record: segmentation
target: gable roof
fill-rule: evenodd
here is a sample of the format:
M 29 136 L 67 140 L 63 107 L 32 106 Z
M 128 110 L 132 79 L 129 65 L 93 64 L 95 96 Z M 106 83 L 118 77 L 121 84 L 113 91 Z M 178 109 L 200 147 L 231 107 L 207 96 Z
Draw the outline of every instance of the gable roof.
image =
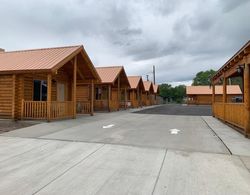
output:
M 155 84 L 153 84 L 154 93 L 156 94 L 159 93 L 159 85 Z
M 151 81 L 143 81 L 144 87 L 146 92 L 151 92 L 149 91 L 154 92 L 153 85 Z
M 96 67 L 96 70 L 101 80 L 101 83 L 106 84 L 114 84 L 120 74 L 123 74 L 124 78 L 124 79 L 128 86 L 130 85 L 128 79 L 128 78 L 125 71 L 123 66 L 108 66 L 106 67 Z
M 141 80 L 142 82 L 142 77 L 140 76 L 128 76 L 128 78 L 130 85 L 131 89 L 136 89 L 138 86 L 140 82 Z
M 59 64 L 59 63 L 72 54 L 79 53 L 83 47 L 81 46 L 71 46 L 67 47 L 47 48 L 42 49 L 26 50 L 17 51 L 5 52 L 0 52 L 0 72 L 11 71 L 20 71 L 41 70 L 51 70 Z
M 212 87 L 208 86 L 187 86 L 186 89 L 186 94 L 189 95 L 212 95 Z M 235 95 L 242 94 L 242 92 L 239 86 L 240 85 L 228 85 L 227 88 L 227 94 Z M 224 94 L 223 93 L 223 86 L 215 86 L 215 94 L 220 95 Z
M 87 54 L 82 45 L 77 46 L 57 47 L 51 48 L 47 48 L 27 50 L 14 51 L 4 52 L 0 52 L 0 74 L 9 73 L 14 73 L 37 72 L 53 72 L 57 70 L 71 60 L 77 55 L 81 55 L 85 62 L 84 67 L 88 67 L 88 72 L 91 72 L 92 77 L 97 80 L 101 80 L 100 79 L 90 59 Z M 83 69 L 82 65 L 80 68 Z

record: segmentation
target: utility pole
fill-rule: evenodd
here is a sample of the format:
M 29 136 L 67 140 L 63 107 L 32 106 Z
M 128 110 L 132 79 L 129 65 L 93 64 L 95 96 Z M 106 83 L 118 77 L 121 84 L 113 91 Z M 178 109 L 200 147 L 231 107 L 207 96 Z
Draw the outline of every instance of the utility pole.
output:
M 155 84 L 156 83 L 155 80 L 155 66 L 153 64 L 153 83 Z

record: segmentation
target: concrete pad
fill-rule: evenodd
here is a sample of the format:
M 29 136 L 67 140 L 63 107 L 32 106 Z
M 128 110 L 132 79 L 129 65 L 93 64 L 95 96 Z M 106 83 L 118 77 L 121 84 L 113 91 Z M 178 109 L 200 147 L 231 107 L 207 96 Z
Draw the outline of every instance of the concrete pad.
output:
M 118 195 L 127 194 L 139 194 L 146 195 L 152 193 L 155 183 L 157 177 L 165 154 L 165 150 L 157 149 L 152 149 L 112 145 L 105 145 L 103 148 L 82 162 L 65 174 L 46 187 L 41 190 L 38 194 L 87 194 Z
M 250 174 L 244 166 L 239 158 L 235 156 L 216 154 L 195 153 L 172 151 L 168 151 L 162 168 L 158 182 L 155 189 L 154 194 L 161 195 L 161 194 L 178 195 L 203 194 L 206 195 L 250 195 Z
M 44 140 L 39 141 L 32 139 L 28 139 L 22 138 L 24 139 L 19 138 L 3 137 L 0 136 L 0 161 L 2 161 L 16 156 L 21 154 L 32 150 L 48 143 L 50 141 Z
M 222 140 L 230 150 L 233 153 L 231 154 L 246 156 L 250 156 L 250 139 L 243 137 L 245 136 L 241 134 L 237 131 L 228 126 L 217 119 L 213 117 L 211 117 L 203 116 L 204 119 L 208 124 L 216 133 Z
M 240 156 L 240 157 L 247 169 L 249 169 L 250 172 L 250 157 L 248 156 Z
M 69 140 L 84 141 L 88 142 L 107 143 L 147 147 L 168 148 L 181 150 L 210 152 L 219 153 L 228 153 L 227 149 L 215 135 L 200 116 L 183 116 L 161 115 L 139 114 L 126 113 L 110 117 L 100 120 L 96 120 L 89 123 L 83 124 L 40 137 L 43 138 L 50 139 Z M 181 130 L 178 135 L 172 135 L 169 130 L 174 128 Z M 103 130 L 103 126 L 109 125 L 114 123 L 114 127 Z
M 35 138 L 43 136 L 60 131 L 69 128 L 84 124 L 90 123 L 97 120 L 100 120 L 108 118 L 112 118 L 112 117 L 117 115 L 115 112 L 113 113 L 96 113 L 94 117 L 89 115 L 78 115 L 76 119 L 58 120 L 60 121 L 45 122 L 32 126 L 24 128 L 19 129 L 1 134 L 0 135 L 1 136 L 16 137 L 31 138 Z M 129 112 L 119 112 L 120 117 L 123 113 L 124 114 Z
M 0 194 L 32 194 L 39 190 L 52 181 L 84 159 L 94 152 L 99 149 L 103 145 L 97 144 L 79 143 L 69 142 L 55 141 L 51 141 L 51 142 L 38 148 L 22 154 L 5 161 L 0 161 Z M 40 140 L 36 140 L 36 142 L 40 142 Z

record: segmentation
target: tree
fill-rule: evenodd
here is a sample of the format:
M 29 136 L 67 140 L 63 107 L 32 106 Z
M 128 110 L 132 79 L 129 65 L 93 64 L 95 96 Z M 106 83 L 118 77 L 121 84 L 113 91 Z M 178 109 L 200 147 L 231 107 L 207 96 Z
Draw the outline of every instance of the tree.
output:
M 169 84 L 161 84 L 159 87 L 160 95 L 163 99 L 165 101 L 167 100 L 169 102 L 171 98 L 172 94 L 172 86 Z
M 192 86 L 193 84 L 193 86 L 204 85 L 209 85 L 211 84 L 211 80 L 212 76 L 217 72 L 214 70 L 210 69 L 210 70 L 198 72 L 193 80 Z
M 178 85 L 180 86 L 176 86 L 174 89 L 174 97 L 173 97 L 175 102 L 180 103 L 182 103 L 183 99 L 186 95 L 186 86 L 184 85 Z
M 161 84 L 159 88 L 160 90 L 160 95 L 163 99 L 163 100 L 168 102 L 173 101 L 179 103 L 180 103 L 184 100 L 183 99 L 186 95 L 186 87 L 185 85 L 181 85 L 174 87 L 173 87 L 169 84 Z

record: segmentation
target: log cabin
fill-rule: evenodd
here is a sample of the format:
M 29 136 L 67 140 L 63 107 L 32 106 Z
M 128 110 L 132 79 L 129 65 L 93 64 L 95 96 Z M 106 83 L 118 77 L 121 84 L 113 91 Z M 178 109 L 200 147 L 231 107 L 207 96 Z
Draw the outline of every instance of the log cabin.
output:
M 250 40 L 245 45 L 228 60 L 215 74 L 212 79 L 212 106 L 213 116 L 234 127 L 242 133 L 249 138 L 250 136 L 250 67 L 249 69 L 250 63 Z M 228 82 L 234 78 L 237 78 L 238 80 L 242 80 L 243 96 L 241 101 L 237 101 L 232 103 L 228 101 L 227 95 Z M 217 85 L 223 85 L 223 96 L 221 102 L 216 101 L 215 94 L 216 96 L 215 89 Z
M 152 100 L 154 95 L 154 91 L 153 84 L 151 81 L 143 81 L 145 92 L 142 93 L 142 102 L 143 106 L 148 106 L 152 105 Z
M 142 93 L 145 92 L 143 81 L 141 76 L 128 76 L 128 78 L 130 85 L 130 89 L 128 91 L 128 101 L 132 108 L 135 108 L 142 107 Z
M 72 118 L 76 118 L 76 96 L 77 82 L 85 83 L 92 83 L 92 89 L 95 81 L 96 83 L 100 79 L 92 63 L 84 49 L 82 45 L 76 46 L 37 49 L 6 52 L 2 50 L 0 53 L 0 118 L 25 119 L 54 120 L 52 119 Z M 87 112 L 93 113 L 93 97 L 88 100 Z
M 212 87 L 210 86 L 187 86 L 186 89 L 187 100 L 187 104 L 200 105 L 211 105 L 212 103 Z M 239 85 L 228 85 L 227 90 L 227 102 L 233 102 L 238 98 L 242 97 L 242 92 Z M 215 87 L 215 98 L 217 102 L 222 102 L 223 87 L 218 85 L 218 86 Z
M 160 104 L 159 99 L 160 98 L 156 98 L 159 96 L 159 85 L 155 84 L 153 84 L 154 94 L 153 101 L 153 105 L 155 105 Z
M 125 71 L 123 66 L 113 66 L 111 67 L 96 67 L 97 72 L 100 78 L 101 78 L 101 82 L 100 83 L 95 85 L 95 93 L 94 106 L 94 110 L 99 111 L 117 111 L 122 108 L 126 109 L 128 105 L 127 102 L 128 94 L 127 92 L 130 87 L 130 85 Z

